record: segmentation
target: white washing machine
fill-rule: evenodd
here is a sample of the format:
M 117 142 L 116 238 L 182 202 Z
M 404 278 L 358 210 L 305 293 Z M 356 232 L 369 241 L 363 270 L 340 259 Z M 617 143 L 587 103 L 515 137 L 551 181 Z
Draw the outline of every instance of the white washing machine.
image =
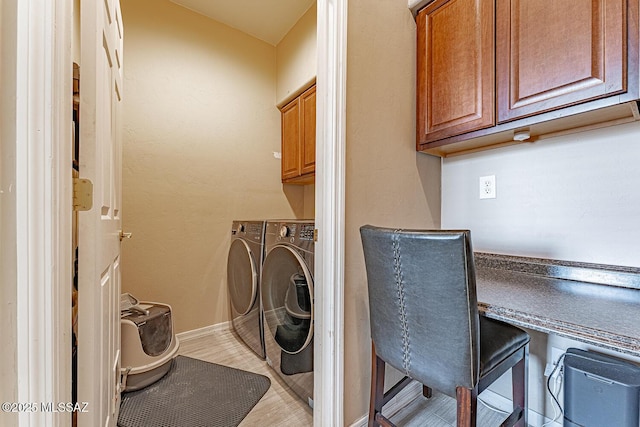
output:
M 233 221 L 231 233 L 231 240 L 227 264 L 227 283 L 229 295 L 233 329 L 243 342 L 260 357 L 264 359 L 265 355 L 263 332 L 263 321 L 260 294 L 260 277 L 264 251 L 264 239 L 265 221 Z
M 265 255 L 262 272 L 261 291 L 264 316 L 264 334 L 266 361 L 293 391 L 304 401 L 313 407 L 313 390 L 314 384 L 313 371 L 314 287 L 313 275 L 314 267 L 314 220 L 281 220 L 279 221 L 267 221 L 265 233 Z

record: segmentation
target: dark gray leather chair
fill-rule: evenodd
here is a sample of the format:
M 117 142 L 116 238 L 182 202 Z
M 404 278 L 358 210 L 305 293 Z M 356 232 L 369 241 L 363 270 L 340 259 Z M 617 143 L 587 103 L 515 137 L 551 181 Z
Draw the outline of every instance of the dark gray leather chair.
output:
M 381 412 L 383 405 L 414 379 L 423 384 L 423 395 L 430 397 L 432 388 L 457 399 L 457 426 L 476 426 L 477 395 L 508 370 L 512 370 L 513 413 L 504 421 L 503 426 L 526 426 L 527 414 L 528 334 L 514 326 L 478 315 L 474 261 L 469 231 L 433 231 L 384 229 L 367 225 L 360 228 L 364 251 L 369 293 L 372 346 L 371 394 L 368 426 L 395 426 Z M 384 394 L 384 379 L 385 363 L 390 365 L 406 376 Z

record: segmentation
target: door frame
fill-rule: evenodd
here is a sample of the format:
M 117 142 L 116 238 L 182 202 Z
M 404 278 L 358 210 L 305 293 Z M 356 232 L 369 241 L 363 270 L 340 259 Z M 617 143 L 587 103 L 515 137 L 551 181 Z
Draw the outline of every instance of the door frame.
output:
M 314 364 L 315 368 L 314 385 L 314 426 L 342 426 L 344 422 L 343 398 L 344 380 L 344 310 L 345 194 L 346 98 L 347 0 L 317 0 L 317 63 L 316 100 L 317 104 L 316 151 L 315 219 L 318 237 L 315 247 L 315 333 Z
M 3 83 L 9 83 L 3 90 L 15 91 L 12 103 L 2 99 L 2 114 L 9 113 L 13 119 L 7 122 L 12 139 L 2 139 L 2 150 L 15 156 L 12 170 L 4 174 L 1 189 L 11 193 L 11 215 L 1 215 L 2 229 L 16 231 L 2 237 L 3 257 L 6 250 L 15 261 L 15 274 L 4 278 L 5 291 L 9 289 L 15 309 L 14 325 L 8 327 L 9 354 L 8 367 L 19 374 L 14 383 L 3 389 L 3 395 L 14 396 L 17 402 L 30 402 L 36 404 L 37 410 L 19 413 L 13 421 L 19 426 L 43 425 L 54 426 L 68 426 L 71 421 L 71 413 L 42 411 L 41 402 L 71 402 L 71 310 L 72 264 L 71 242 L 72 186 L 71 146 L 72 138 L 72 4 L 70 0 L 22 0 L 3 4 L 3 23 L 13 21 L 11 28 L 2 33 L 15 43 L 8 52 L 3 50 L 3 60 L 9 64 L 3 71 L 11 69 L 16 75 L 3 76 Z M 3 42 L 3 48 L 10 44 Z
M 20 0 L 17 4 L 17 53 L 15 59 L 17 72 L 16 131 L 16 141 L 1 143 L 16 151 L 16 278 L 15 283 L 17 307 L 15 336 L 11 337 L 16 343 L 14 365 L 15 372 L 27 372 L 26 379 L 17 381 L 15 395 L 22 402 L 70 402 L 71 292 L 71 151 L 71 118 L 61 113 L 71 110 L 72 65 L 71 44 L 73 7 L 71 0 Z M 317 282 L 324 285 L 317 288 L 316 341 L 314 356 L 316 361 L 314 426 L 343 425 L 343 359 L 344 217 L 345 210 L 346 82 L 347 0 L 318 0 L 317 140 L 316 157 L 316 226 L 319 231 L 315 261 Z M 19 426 L 38 425 L 64 426 L 69 424 L 69 413 L 20 413 Z M 3 245 L 12 246 L 3 236 Z M 55 355 L 50 360 L 40 355 Z M 2 216 L 4 227 L 9 218 Z

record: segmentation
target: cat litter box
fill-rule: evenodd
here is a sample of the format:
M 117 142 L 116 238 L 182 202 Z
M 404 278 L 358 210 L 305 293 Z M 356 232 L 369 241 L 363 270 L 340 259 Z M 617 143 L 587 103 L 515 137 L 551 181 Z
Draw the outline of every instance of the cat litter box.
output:
M 130 294 L 126 293 L 121 295 L 120 303 L 121 325 L 121 358 L 123 391 L 127 392 L 138 390 L 152 384 L 162 378 L 171 368 L 172 360 L 177 354 L 179 343 L 174 333 L 170 305 L 153 302 L 140 302 Z

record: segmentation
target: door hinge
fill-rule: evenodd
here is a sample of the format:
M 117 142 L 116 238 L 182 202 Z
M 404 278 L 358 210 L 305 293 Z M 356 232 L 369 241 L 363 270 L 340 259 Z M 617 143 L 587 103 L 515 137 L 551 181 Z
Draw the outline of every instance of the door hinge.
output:
M 314 229 L 313 236 L 313 241 L 316 242 L 318 241 L 318 229 Z
M 73 211 L 87 211 L 92 208 L 93 196 L 93 186 L 92 182 L 88 179 L 73 178 Z

